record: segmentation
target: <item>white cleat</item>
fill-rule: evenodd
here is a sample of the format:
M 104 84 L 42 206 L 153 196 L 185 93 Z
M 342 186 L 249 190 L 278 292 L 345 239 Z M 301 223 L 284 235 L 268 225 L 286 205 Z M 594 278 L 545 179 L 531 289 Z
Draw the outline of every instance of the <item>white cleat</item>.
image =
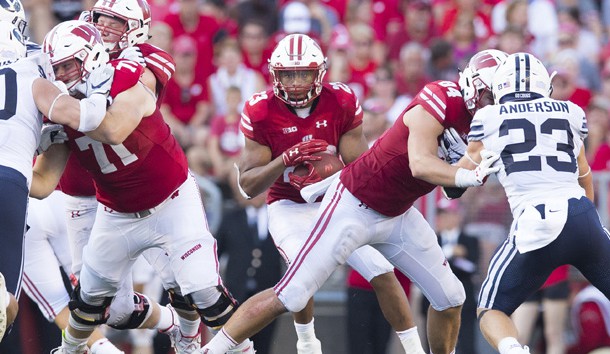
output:
M 254 348 L 253 342 L 251 340 L 247 339 L 235 348 L 226 352 L 226 354 L 255 354 L 256 352 Z
M 84 346 L 80 346 L 80 347 L 73 350 L 69 350 L 66 348 L 62 346 L 55 349 L 51 351 L 51 354 L 89 354 L 89 352 L 85 342 Z
M 198 353 L 201 348 L 201 333 L 199 332 L 194 336 L 184 336 L 181 332 L 177 314 L 171 305 L 165 306 L 172 311 L 173 315 L 173 324 L 167 329 L 158 331 L 161 333 L 167 334 L 170 338 L 172 349 L 173 347 L 177 354 L 189 354 Z
M 313 339 L 313 340 L 305 342 L 305 341 L 298 340 L 297 343 L 297 353 L 300 354 L 322 354 L 322 349 L 320 340 L 316 338 Z
M 4 277 L 2 273 L 0 273 L 0 339 L 1 341 L 6 331 L 7 325 L 7 308 L 9 303 L 9 299 L 7 298 L 7 294 L 6 285 Z

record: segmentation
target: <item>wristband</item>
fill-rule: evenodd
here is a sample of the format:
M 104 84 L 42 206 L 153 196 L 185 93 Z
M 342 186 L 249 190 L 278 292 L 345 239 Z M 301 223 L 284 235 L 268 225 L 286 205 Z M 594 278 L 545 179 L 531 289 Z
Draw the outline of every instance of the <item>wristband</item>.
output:
M 455 185 L 458 187 L 462 188 L 466 187 L 479 186 L 480 184 L 476 179 L 476 178 L 472 170 L 465 169 L 463 168 L 459 168 L 456 173 L 455 176 Z
M 107 100 L 106 95 L 100 94 L 94 94 L 89 97 L 85 98 L 80 101 L 80 119 L 78 131 L 83 132 L 88 132 L 96 129 L 100 125 L 106 114 L 106 104 Z
M 48 112 L 47 117 L 50 121 L 54 121 L 52 119 L 52 112 L 55 105 L 59 98 L 63 96 L 67 96 L 68 94 L 69 93 L 62 92 L 58 94 L 52 102 Z

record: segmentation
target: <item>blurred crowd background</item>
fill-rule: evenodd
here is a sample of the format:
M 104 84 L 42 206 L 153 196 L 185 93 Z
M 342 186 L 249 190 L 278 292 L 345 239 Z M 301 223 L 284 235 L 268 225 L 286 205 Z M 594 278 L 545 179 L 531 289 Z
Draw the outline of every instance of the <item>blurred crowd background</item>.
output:
M 163 114 L 187 154 L 191 169 L 198 175 L 211 230 L 218 237 L 225 260 L 233 252 L 250 252 L 238 241 L 222 240 L 228 223 L 238 210 L 260 210 L 260 206 L 240 200 L 234 189 L 233 165 L 243 145 L 239 124 L 242 107 L 253 93 L 270 88 L 267 60 L 276 43 L 288 33 L 306 33 L 318 41 L 328 59 L 327 81 L 342 81 L 355 91 L 364 109 L 364 133 L 371 143 L 395 121 L 416 93 L 432 80 L 457 80 L 459 71 L 478 50 L 494 48 L 510 53 L 525 51 L 533 53 L 557 74 L 553 80 L 553 98 L 571 100 L 587 111 L 589 130 L 586 148 L 598 188 L 596 198 L 603 220 L 608 223 L 608 193 L 610 158 L 610 0 L 217 0 L 149 0 L 153 18 L 149 41 L 172 54 L 176 62 L 176 73 L 170 82 L 162 107 Z M 502 187 L 491 179 L 484 187 L 469 191 L 458 201 L 447 202 L 436 192 L 420 202 L 419 207 L 439 233 L 439 239 L 453 267 L 464 273 L 464 282 L 468 282 L 469 300 L 474 300 L 493 250 L 505 238 L 512 219 Z M 531 340 L 532 353 L 588 353 L 589 348 L 578 350 L 578 330 L 572 322 L 573 298 L 587 285 L 575 270 L 564 268 L 549 280 L 549 287 L 562 285 L 550 298 L 557 306 L 544 312 L 543 299 L 530 308 Z M 336 315 L 346 325 L 333 328 L 344 341 L 334 341 L 330 354 L 356 353 L 384 354 L 379 345 L 388 345 L 387 353 L 393 352 L 388 328 L 378 344 L 359 335 L 358 329 L 368 320 L 348 316 L 352 307 L 363 309 L 362 304 L 351 304 L 349 300 L 360 299 L 356 293 L 369 291 L 349 269 L 343 269 L 316 299 L 334 304 L 342 310 Z M 32 41 L 39 42 L 57 22 L 75 18 L 94 4 L 93 0 L 23 0 Z M 36 311 L 28 311 L 27 297 L 22 296 L 22 311 L 9 354 L 42 353 L 58 344 L 59 336 L 51 325 L 40 332 Z M 470 349 L 458 348 L 458 354 L 487 353 L 490 349 L 479 342 L 474 316 L 464 316 L 463 330 L 472 338 L 461 339 L 461 343 L 474 343 Z M 443 230 L 457 228 L 472 237 L 467 248 Z M 415 313 L 425 321 L 421 295 L 414 288 L 410 293 Z M 269 352 L 283 354 L 294 352 L 294 343 L 288 341 L 285 348 Z M 251 230 L 261 241 L 267 238 L 264 226 Z M 128 337 L 116 337 L 124 342 L 127 353 L 135 343 Z M 272 347 L 281 347 L 281 331 L 276 331 Z M 240 286 L 238 281 L 224 277 L 231 290 Z M 167 344 L 156 344 L 156 353 L 167 353 Z M 279 271 L 265 270 L 266 274 L 273 273 L 271 284 L 279 277 Z M 261 261 L 279 264 L 278 255 Z M 41 333 L 49 333 L 48 339 L 41 339 Z M 358 338 L 366 343 L 353 345 Z M 144 276 L 143 285 L 152 283 Z M 251 267 L 243 268 L 251 276 Z M 420 334 L 426 326 L 420 322 Z M 552 312 L 559 316 L 546 318 Z M 324 344 L 326 337 L 318 333 Z M 410 290 L 406 279 L 405 290 Z

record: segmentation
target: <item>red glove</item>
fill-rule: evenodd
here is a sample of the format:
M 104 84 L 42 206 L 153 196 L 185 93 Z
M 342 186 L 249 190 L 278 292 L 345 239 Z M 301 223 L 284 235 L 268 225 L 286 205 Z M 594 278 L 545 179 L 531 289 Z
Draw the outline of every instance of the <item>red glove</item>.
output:
M 311 156 L 312 154 L 326 150 L 329 144 L 325 141 L 320 139 L 313 139 L 308 141 L 299 143 L 286 150 L 282 155 L 283 162 L 286 167 L 292 166 L 296 166 L 306 161 L 312 161 L 321 160 L 322 157 L 318 156 Z
M 291 172 L 288 175 L 289 179 L 289 183 L 295 188 L 300 191 L 301 189 L 305 187 L 316 183 L 322 181 L 322 178 L 318 174 L 312 164 L 308 162 L 304 162 L 303 165 L 307 167 L 308 173 L 303 176 L 299 176 Z

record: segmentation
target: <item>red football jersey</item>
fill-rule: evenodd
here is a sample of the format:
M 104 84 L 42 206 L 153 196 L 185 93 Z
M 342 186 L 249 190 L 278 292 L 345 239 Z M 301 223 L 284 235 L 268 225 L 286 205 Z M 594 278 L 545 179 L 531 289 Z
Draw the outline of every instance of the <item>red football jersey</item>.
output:
M 144 57 L 148 67 L 156 77 L 157 83 L 156 87 L 157 95 L 157 104 L 159 107 L 165 92 L 165 88 L 169 80 L 175 71 L 175 64 L 173 59 L 168 53 L 157 47 L 146 43 L 137 45 L 140 49 Z M 59 185 L 62 192 L 72 196 L 91 196 L 95 195 L 95 188 L 91 176 L 81 165 L 77 158 L 70 156 Z
M 394 125 L 383 134 L 370 149 L 355 161 L 344 168 L 340 178 L 347 189 L 365 204 L 380 213 L 389 216 L 396 216 L 405 212 L 417 199 L 433 190 L 436 186 L 414 177 L 409 167 L 409 158 L 407 149 L 409 132 L 402 119 L 404 113 L 419 104 L 446 128 L 454 127 L 465 139 L 469 131 L 472 117 L 466 109 L 464 102 L 457 83 L 448 81 L 436 81 L 425 86 L 417 95 L 396 121 Z
M 309 116 L 305 118 L 298 117 L 290 107 L 275 97 L 272 90 L 255 94 L 246 104 L 243 111 L 240 128 L 246 137 L 270 148 L 273 160 L 289 148 L 300 142 L 315 139 L 322 139 L 337 148 L 342 135 L 362 124 L 362 110 L 358 101 L 352 90 L 342 83 L 326 83 Z M 267 199 L 268 204 L 278 200 L 287 199 L 300 203 L 304 203 L 299 191 L 290 185 L 288 179 L 288 174 L 294 168 L 287 168 L 284 174 L 278 178 L 270 188 Z
M 153 114 L 142 119 L 140 123 L 121 145 L 109 145 L 98 142 L 73 129 L 66 128 L 69 137 L 68 144 L 72 151 L 82 165 L 94 178 L 97 200 L 112 209 L 121 212 L 135 212 L 154 207 L 169 197 L 171 193 L 185 181 L 188 172 L 186 157 L 157 108 Z M 115 60 L 110 62 L 115 68 L 114 78 L 110 94 L 113 98 L 137 84 L 144 68 L 133 62 L 124 60 Z

